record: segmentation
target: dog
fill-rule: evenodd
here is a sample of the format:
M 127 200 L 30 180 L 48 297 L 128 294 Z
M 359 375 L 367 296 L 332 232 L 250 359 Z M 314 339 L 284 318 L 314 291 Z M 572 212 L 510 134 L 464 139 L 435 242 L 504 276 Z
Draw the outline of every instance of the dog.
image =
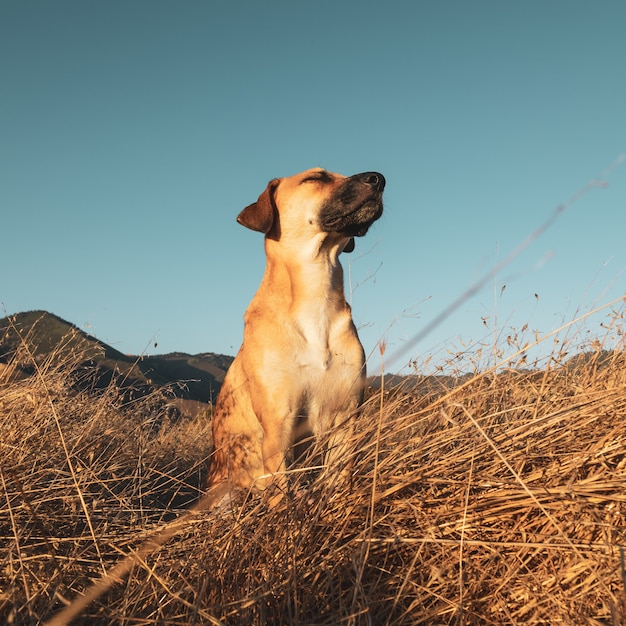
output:
M 50 620 L 45 626 L 64 626 L 126 576 L 130 570 L 183 529 L 193 515 L 219 505 L 238 491 L 253 487 L 264 488 L 284 469 L 298 428 L 309 428 L 315 437 L 330 434 L 326 463 L 333 465 L 343 452 L 342 441 L 351 430 L 351 419 L 362 401 L 365 381 L 365 356 L 345 296 L 340 254 L 354 250 L 354 238 L 365 235 L 372 223 L 382 215 L 385 177 L 374 171 L 348 177 L 315 168 L 290 177 L 272 180 L 256 202 L 246 207 L 237 218 L 241 225 L 265 234 L 266 269 L 262 282 L 245 315 L 243 343 L 224 380 L 215 407 L 212 424 L 214 450 L 211 460 L 206 493 L 191 509 L 142 544 Z
M 266 270 L 261 283 L 245 314 L 243 343 L 225 378 L 214 410 L 212 426 L 214 448 L 207 485 L 208 491 L 226 482 L 229 492 L 253 486 L 263 488 L 284 470 L 298 431 L 307 430 L 317 439 L 330 432 L 330 443 L 325 462 L 332 463 L 342 452 L 340 442 L 351 430 L 350 419 L 362 401 L 366 375 L 365 356 L 344 293 L 343 272 L 339 255 L 354 250 L 354 238 L 363 236 L 383 212 L 382 194 L 385 186 L 385 176 L 376 172 L 366 172 L 348 177 L 316 168 L 285 178 L 271 180 L 256 202 L 246 207 L 237 218 L 241 225 L 265 235 Z

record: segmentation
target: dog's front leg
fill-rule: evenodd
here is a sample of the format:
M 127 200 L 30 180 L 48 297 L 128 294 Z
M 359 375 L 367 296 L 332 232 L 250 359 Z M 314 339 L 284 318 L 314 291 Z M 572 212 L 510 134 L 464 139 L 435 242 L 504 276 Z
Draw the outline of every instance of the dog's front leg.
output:
M 288 446 L 285 445 L 283 433 L 280 429 L 274 428 L 272 424 L 272 427 L 265 430 L 262 446 L 263 461 L 265 474 L 271 476 L 284 471 L 286 467 L 286 457 Z
M 347 481 L 351 480 L 351 476 L 353 460 L 352 455 L 354 436 L 356 429 L 356 421 L 360 399 L 360 394 L 356 392 L 352 398 L 348 398 L 342 403 L 344 408 L 340 409 L 335 403 L 322 403 L 313 410 L 309 417 L 315 439 L 323 443 L 325 448 L 324 460 L 327 476 Z
M 297 412 L 293 407 L 288 397 L 282 396 L 273 390 L 261 390 L 258 386 L 252 396 L 252 402 L 256 416 L 263 430 L 263 437 L 261 445 L 263 464 L 263 475 L 257 479 L 259 486 L 264 487 L 273 482 L 283 483 L 286 466 L 287 456 L 291 447 L 295 416 Z

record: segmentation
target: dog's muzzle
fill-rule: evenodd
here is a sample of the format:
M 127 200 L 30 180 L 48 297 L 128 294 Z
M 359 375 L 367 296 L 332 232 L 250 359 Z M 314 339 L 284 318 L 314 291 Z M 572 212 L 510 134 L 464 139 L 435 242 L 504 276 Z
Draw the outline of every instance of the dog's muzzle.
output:
M 383 211 L 382 194 L 386 181 L 382 174 L 375 172 L 365 172 L 347 178 L 329 199 L 321 207 L 319 216 L 321 228 L 326 232 L 335 232 L 350 237 L 365 235 L 371 224 L 381 216 Z

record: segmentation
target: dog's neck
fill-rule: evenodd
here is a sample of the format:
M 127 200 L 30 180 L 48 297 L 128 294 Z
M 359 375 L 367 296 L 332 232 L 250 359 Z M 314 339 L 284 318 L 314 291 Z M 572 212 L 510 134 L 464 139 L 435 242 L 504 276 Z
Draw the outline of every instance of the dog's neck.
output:
M 290 308 L 294 302 L 299 308 L 311 306 L 319 310 L 329 308 L 335 310 L 347 308 L 344 292 L 344 280 L 343 269 L 339 260 L 339 256 L 342 246 L 338 244 L 325 246 L 323 240 L 290 246 L 266 238 L 266 269 L 263 281 L 268 281 L 272 286 L 272 292 L 276 297 L 287 301 L 282 304 Z
M 262 293 L 264 306 L 277 311 L 290 312 L 284 318 L 284 332 L 296 333 L 308 346 L 294 355 L 300 365 L 313 366 L 317 369 L 327 369 L 333 358 L 330 348 L 331 337 L 352 327 L 351 311 L 344 294 L 343 271 L 339 258 L 341 246 L 318 246 L 316 250 L 311 246 L 284 246 L 266 239 L 266 270 L 258 293 Z M 285 258 L 291 259 L 287 264 Z

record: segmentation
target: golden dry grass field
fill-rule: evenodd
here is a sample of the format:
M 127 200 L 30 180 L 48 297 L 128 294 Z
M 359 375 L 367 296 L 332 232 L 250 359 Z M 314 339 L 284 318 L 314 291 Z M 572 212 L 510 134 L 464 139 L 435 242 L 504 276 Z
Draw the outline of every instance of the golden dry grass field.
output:
M 624 624 L 626 617 L 626 360 L 623 350 L 600 339 L 577 347 L 579 356 L 572 360 L 561 343 L 553 356 L 528 369 L 479 367 L 451 388 L 372 390 L 351 446 L 352 481 L 340 479 L 340 467 L 289 471 L 289 491 L 274 509 L 266 506 L 271 494 L 248 493 L 229 508 L 194 515 L 179 534 L 134 569 L 128 578 L 89 607 L 77 624 L 350 624 Z M 12 359 L 0 368 L 0 624 L 37 624 L 47 619 L 154 532 L 197 499 L 211 449 L 209 416 L 169 421 L 155 395 L 122 404 L 112 387 L 94 396 L 72 385 L 72 357 L 35 359 L 27 341 Z M 621 338 L 623 310 L 606 322 L 608 336 Z M 31 360 L 31 374 L 25 375 L 23 365 Z

